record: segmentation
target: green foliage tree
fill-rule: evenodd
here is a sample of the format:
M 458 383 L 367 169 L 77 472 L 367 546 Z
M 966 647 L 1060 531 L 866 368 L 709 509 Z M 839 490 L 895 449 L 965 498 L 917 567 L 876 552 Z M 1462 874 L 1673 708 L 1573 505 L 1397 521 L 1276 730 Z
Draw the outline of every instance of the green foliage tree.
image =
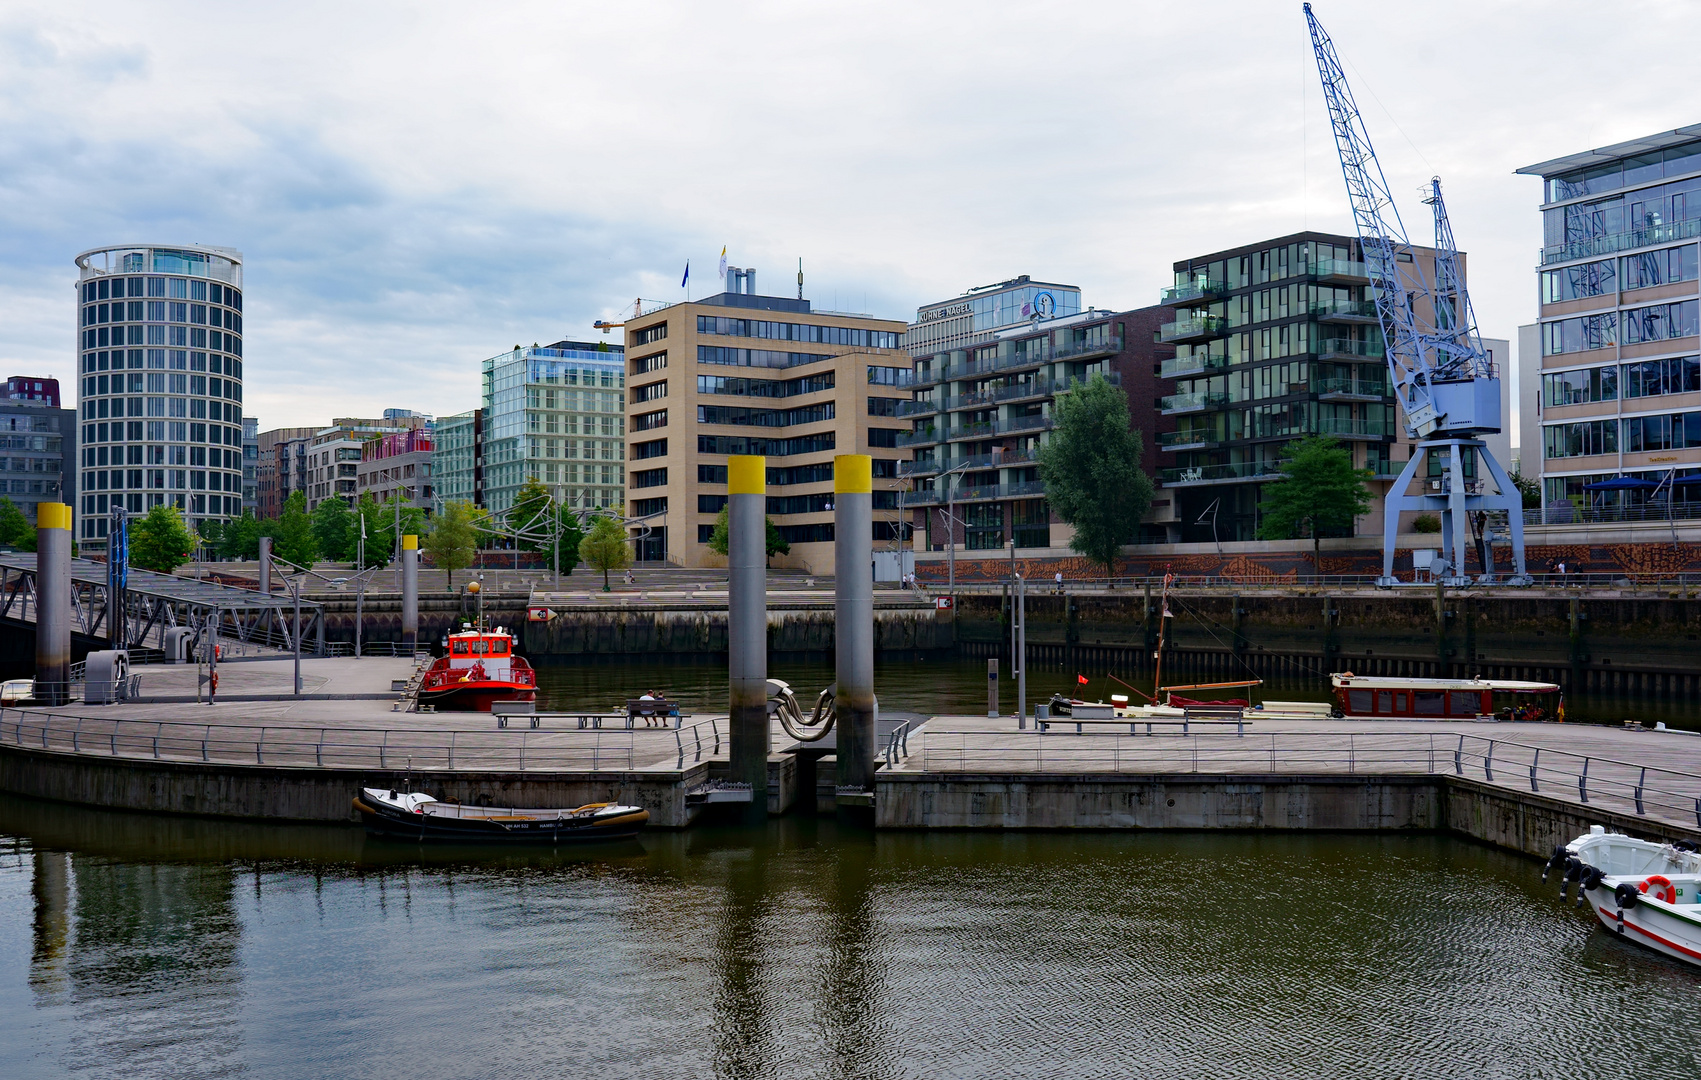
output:
M 176 506 L 161 504 L 151 508 L 147 514 L 131 521 L 129 540 L 130 565 L 143 569 L 168 574 L 184 563 L 188 561 L 197 539 L 187 527 Z
M 527 480 L 518 493 L 508 520 L 520 530 L 519 547 L 523 550 L 543 552 L 552 561 L 559 550 L 560 570 L 570 572 L 578 562 L 578 549 L 584 535 L 576 517 L 563 505 L 553 498 L 545 487 L 535 477 Z
M 579 546 L 579 558 L 593 568 L 602 572 L 605 580 L 604 591 L 610 591 L 608 572 L 626 568 L 631 563 L 631 552 L 628 538 L 620 522 L 613 518 L 599 517 L 593 520 L 590 528 L 581 540 Z
M 421 539 L 421 550 L 430 556 L 435 565 L 445 570 L 447 587 L 452 587 L 453 570 L 464 569 L 471 565 L 477 550 L 477 537 L 474 509 L 471 504 L 463 501 L 448 502 L 434 520 L 430 529 Z
M 218 552 L 221 558 L 229 560 L 254 560 L 258 558 L 259 539 L 262 534 L 260 522 L 249 512 L 245 511 L 242 516 L 228 521 L 221 531 L 218 543 Z
M 279 558 L 300 567 L 311 567 L 319 555 L 313 522 L 307 512 L 304 493 L 298 490 L 289 495 L 271 534 L 273 538 L 273 553 Z
M 7 497 L 0 496 L 0 544 L 25 551 L 34 551 L 36 546 L 36 531 L 20 509 Z
M 729 512 L 727 507 L 723 506 L 718 515 L 708 544 L 712 550 L 724 556 L 728 555 L 729 541 Z M 771 518 L 765 517 L 765 559 L 770 560 L 775 555 L 789 554 L 790 545 Z
M 354 541 L 358 534 L 357 523 L 347 503 L 340 497 L 332 496 L 321 501 L 312 513 L 312 530 L 318 551 L 323 558 L 340 561 L 353 558 Z
M 224 527 L 224 523 L 217 518 L 206 518 L 197 527 L 198 539 L 204 555 L 216 559 L 219 555 Z
M 1521 497 L 1521 504 L 1524 509 L 1540 508 L 1541 503 L 1541 489 L 1538 481 L 1534 478 L 1527 477 L 1521 472 L 1521 468 L 1514 468 L 1509 474 L 1509 478 Z
M 1350 530 L 1355 518 L 1369 511 L 1372 498 L 1365 482 L 1373 474 L 1367 469 L 1353 468 L 1350 450 L 1331 437 L 1313 435 L 1287 444 L 1282 451 L 1288 460 L 1279 468 L 1283 479 L 1266 486 L 1259 507 L 1262 517 L 1258 530 L 1261 539 L 1291 539 L 1309 534 L 1313 541 L 1314 567 L 1320 556 L 1320 538 L 1326 533 L 1340 534 Z
M 1153 483 L 1141 468 L 1142 433 L 1130 426 L 1126 393 L 1097 374 L 1086 384 L 1056 398 L 1053 435 L 1040 447 L 1038 468 L 1048 502 L 1061 519 L 1075 528 L 1071 548 L 1114 573 L 1115 558 L 1121 546 L 1133 541 L 1152 501 Z

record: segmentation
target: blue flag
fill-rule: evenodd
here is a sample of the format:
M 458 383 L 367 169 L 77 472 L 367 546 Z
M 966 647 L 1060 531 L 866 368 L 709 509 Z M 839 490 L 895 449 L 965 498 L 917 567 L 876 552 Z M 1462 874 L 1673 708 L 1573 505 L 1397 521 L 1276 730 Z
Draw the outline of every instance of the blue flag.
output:
M 689 261 L 687 260 L 681 282 L 681 287 L 683 288 L 687 285 L 689 278 Z

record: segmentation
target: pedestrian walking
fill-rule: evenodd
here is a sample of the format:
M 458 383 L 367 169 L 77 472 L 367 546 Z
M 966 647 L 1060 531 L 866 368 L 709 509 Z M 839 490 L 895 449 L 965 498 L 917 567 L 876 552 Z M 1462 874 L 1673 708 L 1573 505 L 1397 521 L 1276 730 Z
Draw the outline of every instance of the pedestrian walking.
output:
M 1063 592 L 1063 573 L 1059 570 L 1055 575 L 1056 591 L 1060 596 Z

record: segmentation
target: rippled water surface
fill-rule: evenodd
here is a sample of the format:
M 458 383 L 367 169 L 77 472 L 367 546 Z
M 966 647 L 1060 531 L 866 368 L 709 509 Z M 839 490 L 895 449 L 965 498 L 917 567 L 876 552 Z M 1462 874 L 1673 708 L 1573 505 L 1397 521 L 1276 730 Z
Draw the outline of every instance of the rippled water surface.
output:
M 1437 836 L 1128 834 L 851 834 L 814 819 L 784 819 L 765 830 L 703 829 L 580 854 L 423 850 L 336 827 L 279 827 L 126 816 L 0 798 L 0 1075 L 135 1077 L 928 1077 L 1691 1076 L 1697 1063 L 1693 1030 L 1701 974 L 1610 937 L 1539 884 L 1534 863 Z

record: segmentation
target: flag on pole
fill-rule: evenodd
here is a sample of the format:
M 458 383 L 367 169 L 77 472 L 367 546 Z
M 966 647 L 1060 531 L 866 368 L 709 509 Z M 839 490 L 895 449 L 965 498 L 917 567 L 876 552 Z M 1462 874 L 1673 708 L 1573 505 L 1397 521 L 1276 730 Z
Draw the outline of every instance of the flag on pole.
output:
M 721 278 L 725 278 L 728 266 L 727 255 L 727 249 L 724 245 L 720 255 L 718 271 Z
M 1089 680 L 1087 676 L 1078 674 L 1077 678 L 1079 685 L 1089 685 Z
M 686 287 L 689 279 L 689 261 L 687 260 L 682 278 L 681 285 L 682 288 Z

